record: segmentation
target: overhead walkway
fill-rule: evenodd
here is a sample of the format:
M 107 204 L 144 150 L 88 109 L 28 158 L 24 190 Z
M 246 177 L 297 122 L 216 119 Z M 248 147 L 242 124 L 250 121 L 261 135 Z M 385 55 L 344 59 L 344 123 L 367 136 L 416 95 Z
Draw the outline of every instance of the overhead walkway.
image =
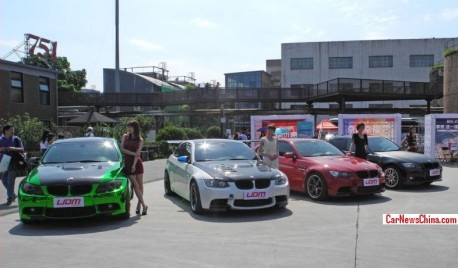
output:
M 322 102 L 335 102 L 340 104 L 339 112 L 346 112 L 345 103 L 352 101 L 375 101 L 398 100 L 423 100 L 427 101 L 426 113 L 431 113 L 430 102 L 443 96 L 443 89 L 436 83 L 400 81 L 342 78 L 338 78 L 305 88 L 220 88 L 216 89 L 208 88 L 199 88 L 187 90 L 156 93 L 89 93 L 59 92 L 58 101 L 58 106 L 92 106 L 97 107 L 120 106 L 154 106 L 162 108 L 167 106 L 189 104 L 205 104 L 218 110 L 221 104 L 246 102 L 277 103 L 306 103 L 313 110 L 313 103 Z

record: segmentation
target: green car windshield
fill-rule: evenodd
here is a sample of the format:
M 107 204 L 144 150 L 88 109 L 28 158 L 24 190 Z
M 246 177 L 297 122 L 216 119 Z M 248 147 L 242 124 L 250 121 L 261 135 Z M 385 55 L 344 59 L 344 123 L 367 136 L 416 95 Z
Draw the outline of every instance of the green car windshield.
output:
M 56 143 L 51 146 L 43 157 L 41 163 L 44 164 L 59 163 L 82 162 L 106 162 L 111 161 L 113 162 L 120 161 L 120 157 L 117 148 L 113 142 L 105 140 L 98 140 L 100 141 L 76 142 L 70 142 Z

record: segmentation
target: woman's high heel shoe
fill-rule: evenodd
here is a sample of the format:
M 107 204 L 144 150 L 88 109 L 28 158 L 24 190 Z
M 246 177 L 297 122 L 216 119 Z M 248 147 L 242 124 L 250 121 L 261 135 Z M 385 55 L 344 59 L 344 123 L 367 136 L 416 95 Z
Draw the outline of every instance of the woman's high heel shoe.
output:
M 138 205 L 135 212 L 138 216 L 140 213 L 140 208 Z
M 147 215 L 148 206 L 147 206 L 145 207 L 144 208 L 142 212 L 142 215 Z

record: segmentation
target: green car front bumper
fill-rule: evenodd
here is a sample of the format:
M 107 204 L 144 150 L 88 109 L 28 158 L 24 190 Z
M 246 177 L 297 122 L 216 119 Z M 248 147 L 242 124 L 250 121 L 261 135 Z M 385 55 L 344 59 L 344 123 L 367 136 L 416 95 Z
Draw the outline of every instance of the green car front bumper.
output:
M 69 219 L 89 217 L 100 215 L 104 215 L 125 217 L 129 218 L 130 208 L 131 191 L 126 178 L 118 188 L 103 192 L 98 192 L 98 188 L 100 184 L 78 185 L 52 186 L 37 186 L 42 189 L 43 195 L 31 194 L 24 192 L 24 181 L 20 184 L 18 193 L 19 213 L 21 221 L 29 221 L 51 219 Z

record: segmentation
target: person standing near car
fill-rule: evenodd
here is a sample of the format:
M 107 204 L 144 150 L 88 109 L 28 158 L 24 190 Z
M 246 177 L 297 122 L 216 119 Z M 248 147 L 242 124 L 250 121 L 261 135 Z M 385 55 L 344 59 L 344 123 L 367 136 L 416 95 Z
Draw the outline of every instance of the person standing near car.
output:
M 358 157 L 363 159 L 367 159 L 368 151 L 368 139 L 366 134 L 364 133 L 365 127 L 364 123 L 359 123 L 357 126 L 357 133 L 352 134 L 352 141 L 350 145 L 349 151 L 346 155 L 350 155 L 353 150 L 353 145 L 355 148 L 355 157 Z
M 50 133 L 50 131 L 46 129 L 45 129 L 42 134 L 42 136 L 39 144 L 40 148 L 41 155 L 45 154 L 44 153 L 47 149 L 49 145 L 48 142 L 48 136 Z
M 94 130 L 93 128 L 89 126 L 86 131 L 85 135 L 83 136 L 88 137 L 92 137 L 96 136 L 94 134 Z
M 418 151 L 417 142 L 416 132 L 416 128 L 412 126 L 412 127 L 409 128 L 409 132 L 404 138 L 401 143 L 402 146 L 406 146 L 407 144 L 407 151 L 413 152 L 417 152 Z
M 143 139 L 141 136 L 139 123 L 135 120 L 131 120 L 127 125 L 128 130 L 123 136 L 121 142 L 121 149 L 124 155 L 124 172 L 128 177 L 133 186 L 136 195 L 138 199 L 136 210 L 136 214 L 140 214 L 141 207 L 143 208 L 141 214 L 143 215 L 147 215 L 148 206 L 146 206 L 143 197 L 143 176 L 144 170 L 141 158 L 140 157 L 140 153 L 143 146 Z
M 267 132 L 266 136 L 262 137 L 260 141 L 260 145 L 258 149 L 258 152 L 260 156 L 262 156 L 264 162 L 268 164 L 270 167 L 279 169 L 279 163 L 278 158 L 279 152 L 277 138 L 275 134 L 276 129 L 275 125 L 269 125 L 267 128 Z
M 14 153 L 20 153 L 24 152 L 24 149 L 22 141 L 18 136 L 14 136 L 14 126 L 7 124 L 2 127 L 2 135 L 0 138 L 0 163 L 4 155 L 7 155 L 13 157 Z M 7 193 L 7 206 L 14 202 L 17 197 L 14 190 L 15 184 L 15 180 L 17 176 L 17 173 L 13 166 L 12 161 L 10 161 L 8 169 L 4 172 L 0 174 L 1 179 L 3 184 L 6 189 Z

